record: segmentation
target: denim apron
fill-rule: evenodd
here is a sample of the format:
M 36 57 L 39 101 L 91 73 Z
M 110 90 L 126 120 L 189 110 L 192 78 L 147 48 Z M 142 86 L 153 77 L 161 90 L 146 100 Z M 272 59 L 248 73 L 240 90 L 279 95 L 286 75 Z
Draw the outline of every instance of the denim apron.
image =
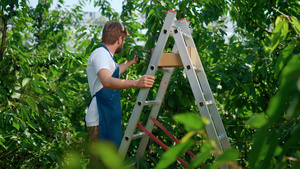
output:
M 103 88 L 98 91 L 98 92 L 94 94 L 91 100 L 95 97 L 96 97 L 98 111 L 99 117 L 99 139 L 103 141 L 106 140 L 111 141 L 117 145 L 119 147 L 121 143 L 122 139 L 122 116 L 120 98 L 120 90 L 112 90 L 104 88 Z M 112 77 L 116 78 L 120 78 L 120 74 L 119 67 L 117 63 L 115 63 L 116 67 L 116 68 L 112 76 Z M 103 47 L 111 54 L 107 48 L 106 46 L 102 45 L 100 46 Z

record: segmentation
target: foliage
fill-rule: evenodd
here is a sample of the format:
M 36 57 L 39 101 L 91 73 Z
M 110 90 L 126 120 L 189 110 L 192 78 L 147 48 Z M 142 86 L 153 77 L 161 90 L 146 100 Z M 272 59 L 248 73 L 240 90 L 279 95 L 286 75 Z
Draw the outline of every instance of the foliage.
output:
M 1 28 L 2 50 L 0 61 L 1 105 L 0 137 L 1 151 L 1 167 L 14 168 L 43 168 L 47 166 L 55 167 L 59 165 L 59 161 L 62 161 L 63 155 L 71 149 L 82 152 L 86 154 L 85 148 L 86 137 L 83 137 L 82 128 L 83 114 L 87 102 L 88 94 L 88 89 L 86 77 L 84 72 L 85 68 L 83 64 L 84 60 L 80 53 L 72 52 L 70 46 L 66 45 L 77 35 L 72 36 L 72 31 L 70 27 L 75 21 L 82 19 L 82 13 L 79 6 L 70 11 L 57 10 L 49 11 L 51 1 L 41 1 L 34 10 L 25 1 L 4 1 L 1 5 L 1 20 L 3 24 Z
M 128 79 L 137 79 L 145 72 L 149 62 L 151 48 L 155 47 L 166 12 L 171 9 L 177 12 L 177 19 L 185 18 L 191 21 L 190 26 L 193 30 L 193 37 L 222 118 L 233 149 L 223 153 L 219 151 L 215 143 L 207 138 L 203 128 L 206 119 L 189 117 L 198 114 L 189 85 L 182 68 L 175 69 L 159 114 L 158 120 L 182 142 L 165 152 L 155 142 L 150 141 L 143 159 L 138 162 L 137 167 L 144 168 L 181 168 L 181 164 L 175 162 L 178 155 L 189 163 L 191 167 L 215 168 L 225 162 L 245 168 L 299 168 L 299 123 L 300 77 L 299 62 L 300 4 L 297 0 L 283 1 L 253 1 L 243 0 L 237 1 L 211 0 L 123 1 L 123 10 L 121 14 L 116 13 L 107 0 L 81 0 L 77 6 L 69 10 L 64 8 L 64 2 L 60 0 L 55 10 L 49 10 L 52 1 L 39 1 L 36 8 L 30 7 L 26 0 L 13 1 L 3 0 L 0 7 L 0 29 L 1 33 L 0 56 L 0 118 L 0 167 L 5 168 L 88 168 L 88 146 L 87 135 L 84 131 L 83 117 L 90 98 L 85 69 L 87 60 L 90 54 L 101 42 L 102 25 L 81 25 L 84 13 L 81 9 L 88 1 L 101 8 L 100 12 L 105 18 L 99 18 L 103 22 L 110 20 L 120 20 L 126 27 L 131 35 L 125 40 L 124 49 L 116 58 L 119 63 L 136 55 L 140 57 L 139 62 L 134 67 L 130 67 L 121 77 Z M 139 90 L 135 89 L 122 90 L 122 101 L 123 119 L 125 126 L 128 121 Z M 111 152 L 107 157 L 114 157 L 115 147 L 105 143 L 98 148 L 107 148 L 107 151 L 98 151 L 101 159 L 106 167 L 117 168 L 126 165 L 116 158 L 104 158 L 103 153 Z M 162 131 L 154 129 L 153 133 L 168 145 L 174 144 Z M 156 82 L 148 97 L 150 101 L 155 97 L 161 77 L 158 73 Z M 226 35 L 226 22 L 229 18 L 235 26 L 233 36 Z M 134 154 L 139 141 L 133 141 L 128 154 L 128 160 L 134 160 Z M 150 108 L 146 107 L 141 115 L 141 124 L 146 122 Z M 189 148 L 196 156 L 195 160 L 182 152 Z M 165 50 L 171 50 L 174 42 L 170 37 Z M 236 164 L 231 162 L 239 158 Z M 218 157 L 212 156 L 214 152 Z

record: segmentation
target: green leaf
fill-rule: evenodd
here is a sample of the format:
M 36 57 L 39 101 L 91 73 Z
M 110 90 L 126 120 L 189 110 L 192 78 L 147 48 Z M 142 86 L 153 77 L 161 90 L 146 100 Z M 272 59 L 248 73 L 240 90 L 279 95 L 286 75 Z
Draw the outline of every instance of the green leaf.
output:
M 173 117 L 175 121 L 182 123 L 187 131 L 195 130 L 199 130 L 204 129 L 205 126 L 203 122 L 199 116 L 191 113 L 185 113 L 183 114 L 178 114 Z
M 182 91 L 180 90 L 175 90 L 175 92 L 179 99 L 182 99 Z
M 275 28 L 273 31 L 271 39 L 271 44 L 272 42 L 271 49 L 271 53 L 276 49 L 280 42 L 281 41 L 283 41 L 286 37 L 289 31 L 289 26 L 288 22 L 284 19 L 277 20 L 279 19 L 277 17 L 276 21 Z
M 156 13 L 157 17 L 161 18 L 162 16 L 162 11 L 161 6 L 157 6 L 156 9 Z
M 36 74 L 40 77 L 42 77 L 46 82 L 47 80 L 47 79 L 44 75 L 40 74 Z
M 267 67 L 265 66 L 264 65 L 261 69 L 261 73 L 264 78 L 267 74 Z
M 14 120 L 13 123 L 13 127 L 15 127 L 18 131 L 20 128 L 20 127 L 19 123 L 15 122 Z
M 284 150 L 279 146 L 277 146 L 274 153 L 274 157 L 275 156 L 281 155 L 279 154 Z
M 216 162 L 218 165 L 223 164 L 230 161 L 235 161 L 239 158 L 240 154 L 238 150 L 234 149 L 229 149 L 225 151 L 222 155 L 218 156 L 218 159 L 217 157 Z
M 186 152 L 190 147 L 194 145 L 194 141 L 190 140 L 186 141 L 188 142 L 178 144 L 174 146 L 165 152 L 162 156 L 160 160 L 156 166 L 155 168 L 157 169 L 166 168 L 177 160 L 177 156 L 178 157 Z
M 85 32 L 81 34 L 75 39 L 79 40 L 88 33 L 86 32 Z
M 54 92 L 61 98 L 66 101 L 68 100 L 67 96 L 66 95 L 63 91 L 57 90 Z
M 286 114 L 288 119 L 291 119 L 296 117 L 300 115 L 300 93 L 299 93 L 297 98 L 294 98 L 294 99 L 290 105 L 288 109 Z M 300 79 L 298 83 L 299 89 L 300 87 Z
M 76 31 L 76 33 L 86 30 L 86 25 L 83 26 L 79 29 Z
M 22 81 L 22 87 L 23 87 L 29 83 L 30 79 L 31 78 L 24 78 Z
M 266 140 L 269 135 L 269 133 L 266 126 L 264 126 L 258 130 L 255 134 L 254 141 L 254 146 L 253 144 L 251 151 L 250 149 L 249 160 L 250 168 L 257 168 L 257 166 L 260 160 L 261 157 L 262 159 L 262 152 L 265 148 L 267 146 L 266 144 Z
M 29 123 L 26 124 L 35 131 L 37 132 L 36 128 L 34 126 Z
M 49 154 L 50 158 L 54 161 L 56 160 L 56 155 L 52 152 L 50 150 Z
M 5 143 L 5 139 L 0 135 L 0 145 L 3 146 L 5 145 L 2 143 Z
M 87 82 L 87 78 L 85 77 L 81 77 L 77 75 L 77 76 L 72 77 L 77 81 L 82 84 L 86 84 Z
M 292 16 L 290 17 L 292 21 L 295 25 L 295 26 L 298 31 L 298 35 L 300 32 L 300 23 L 295 16 Z
M 246 124 L 252 126 L 250 127 L 259 128 L 261 127 L 267 123 L 267 120 L 264 113 L 259 113 L 261 114 L 256 114 L 249 120 L 248 120 Z
M 283 28 L 284 22 L 282 21 L 280 22 L 279 22 L 277 26 L 275 28 L 272 34 L 271 41 L 272 45 L 271 46 L 271 53 L 276 49 L 280 42 L 281 32 L 282 26 Z
M 281 41 L 285 40 L 286 37 L 289 31 L 288 28 L 289 30 L 289 25 L 287 21 L 284 20 L 283 22 L 283 26 L 281 32 Z
M 27 104 L 35 111 L 39 111 L 36 109 L 38 109 L 36 104 L 33 98 L 29 97 L 26 99 Z
M 263 156 L 260 157 L 264 157 L 263 158 L 262 168 L 271 168 L 271 164 L 273 157 L 274 159 L 274 154 L 278 146 L 278 142 L 279 136 L 280 135 L 277 131 L 276 133 L 272 133 L 272 134 L 269 139 L 271 140 L 269 141 L 268 146 L 270 148 L 264 148 L 264 150 L 267 150 Z
M 181 140 L 180 142 L 185 142 L 189 140 L 190 139 L 192 139 L 190 138 L 196 134 L 196 131 L 191 131 L 186 134 L 185 135 Z
M 297 41 L 296 40 L 292 40 L 288 45 L 289 46 L 285 47 L 279 56 L 276 61 L 275 68 L 275 74 L 278 75 L 281 70 L 282 70 L 284 66 L 288 61 L 290 57 L 289 57 L 292 53 L 294 49 L 296 46 Z
M 204 163 L 204 161 L 210 157 L 211 156 L 211 152 L 208 151 L 208 152 L 201 153 L 197 154 L 196 158 L 191 160 L 190 164 L 188 168 L 190 169 L 191 168 L 195 168 L 199 166 Z
M 16 92 L 14 92 L 11 97 L 13 98 L 17 98 L 17 99 L 21 97 L 21 94 Z
M 80 154 L 78 152 L 72 151 L 74 152 L 71 152 L 65 155 L 64 160 L 65 160 L 64 164 L 65 162 L 65 167 L 63 168 L 70 169 L 82 169 L 81 162 L 80 162 L 82 158 Z
M 203 142 L 205 143 L 201 145 L 201 149 L 200 154 L 199 152 L 196 156 L 196 158 L 192 159 L 188 168 L 195 168 L 199 166 L 207 159 L 212 155 L 211 150 L 212 152 L 213 148 L 210 142 Z
M 123 164 L 123 160 L 119 154 L 118 155 L 118 150 L 116 146 L 112 142 L 106 141 L 101 141 L 103 142 L 95 143 L 93 149 L 92 147 L 91 152 L 97 155 L 100 159 L 103 164 L 108 168 L 116 169 L 120 169 L 124 168 Z
M 275 28 L 278 24 L 278 22 L 279 24 L 282 20 L 284 16 L 282 15 L 280 16 L 278 16 L 275 21 Z
M 290 60 L 283 70 L 281 74 L 281 85 L 279 86 L 279 90 L 277 94 L 270 100 L 270 102 L 269 106 L 267 110 L 267 115 L 269 116 L 270 122 L 275 122 L 279 120 L 281 116 L 284 112 L 284 106 L 281 105 L 286 104 L 287 100 L 288 101 L 290 94 L 296 92 L 292 89 L 296 89 L 298 80 L 299 80 L 300 76 L 299 72 L 300 72 L 299 62 L 300 54 L 296 55 L 293 55 L 292 59 Z

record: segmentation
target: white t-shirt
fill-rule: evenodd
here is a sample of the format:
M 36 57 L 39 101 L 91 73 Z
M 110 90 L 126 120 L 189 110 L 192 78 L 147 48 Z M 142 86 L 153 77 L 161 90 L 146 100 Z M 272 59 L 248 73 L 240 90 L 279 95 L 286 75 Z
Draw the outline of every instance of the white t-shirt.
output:
M 90 90 L 91 96 L 92 96 L 102 88 L 103 86 L 100 81 L 100 80 L 97 75 L 98 72 L 102 69 L 106 69 L 110 70 L 111 74 L 113 74 L 115 70 L 115 62 L 111 56 L 113 55 L 101 46 L 93 51 L 88 60 L 87 67 L 87 72 L 88 82 Z M 96 97 L 94 97 L 91 102 L 86 114 L 85 120 L 88 127 L 94 126 L 98 126 L 99 124 L 99 118 L 97 104 Z

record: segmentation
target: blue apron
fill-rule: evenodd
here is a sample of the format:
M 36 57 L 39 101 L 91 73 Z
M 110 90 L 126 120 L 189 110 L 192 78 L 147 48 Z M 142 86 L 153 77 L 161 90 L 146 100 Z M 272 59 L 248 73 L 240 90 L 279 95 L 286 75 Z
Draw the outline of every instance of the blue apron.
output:
M 112 90 L 104 88 L 101 88 L 94 96 L 93 94 L 92 100 L 95 96 L 96 98 L 99 117 L 99 139 L 102 140 L 106 140 L 111 141 L 117 145 L 119 147 L 121 143 L 122 139 L 122 116 L 120 98 L 120 90 Z M 112 77 L 116 78 L 120 78 L 120 74 L 119 67 L 117 63 L 114 64 L 116 64 L 116 68 L 112 76 Z M 110 53 L 106 46 L 102 45 L 100 46 L 103 47 Z

